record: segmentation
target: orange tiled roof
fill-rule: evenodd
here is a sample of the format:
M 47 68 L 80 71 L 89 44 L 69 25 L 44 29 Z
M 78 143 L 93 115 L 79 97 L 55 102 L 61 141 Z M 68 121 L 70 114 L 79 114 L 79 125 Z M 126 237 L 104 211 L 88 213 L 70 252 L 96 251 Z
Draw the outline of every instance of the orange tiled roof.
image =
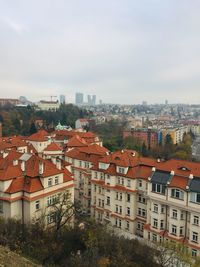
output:
M 53 142 L 49 144 L 44 150 L 45 151 L 61 151 L 62 153 L 62 149 L 57 143 Z
M 67 144 L 67 147 L 83 147 L 87 146 L 87 142 L 78 135 L 77 134 L 75 135 L 71 138 L 69 140 Z
M 185 190 L 187 185 L 188 185 L 189 178 L 187 177 L 180 176 L 176 175 L 175 174 L 172 178 L 171 182 L 170 183 L 169 187 L 173 187 L 178 188 Z
M 44 142 L 48 140 L 48 138 L 46 138 L 50 135 L 44 130 L 39 130 L 38 132 L 33 134 L 27 138 L 29 141 Z

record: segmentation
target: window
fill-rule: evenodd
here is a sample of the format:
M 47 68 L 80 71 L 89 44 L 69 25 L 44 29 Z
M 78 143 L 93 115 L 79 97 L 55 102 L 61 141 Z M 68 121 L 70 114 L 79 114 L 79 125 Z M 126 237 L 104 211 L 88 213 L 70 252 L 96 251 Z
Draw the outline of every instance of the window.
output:
M 183 191 L 182 191 L 178 189 L 172 189 L 171 192 L 171 197 L 183 200 L 184 199 L 184 195 Z
M 96 193 L 96 190 L 97 186 L 95 184 L 94 186 L 94 190 Z
M 199 225 L 199 217 L 198 216 L 194 216 L 193 219 L 193 224 L 195 225 Z
M 103 180 L 104 180 L 104 173 L 101 173 L 100 175 L 100 179 Z
M 192 242 L 198 243 L 198 233 L 194 232 L 192 232 Z
M 153 221 L 153 228 L 158 228 L 158 220 L 154 218 Z
M 137 230 L 142 230 L 142 225 L 139 221 L 137 224 Z
M 115 205 L 115 212 L 118 213 L 119 211 L 118 205 Z
M 196 257 L 197 255 L 197 250 L 196 249 L 192 249 L 192 257 Z
M 172 225 L 172 235 L 176 235 L 177 233 L 177 226 L 176 225 Z
M 35 203 L 35 209 L 38 210 L 40 209 L 40 201 L 38 199 Z
M 165 212 L 165 208 L 163 204 L 161 207 L 161 213 L 163 214 Z
M 110 197 L 108 196 L 107 195 L 106 204 L 110 206 Z
M 47 199 L 47 206 L 53 205 L 54 204 L 58 202 L 58 196 L 56 195 L 52 195 L 54 196 L 49 196 Z
M 52 178 L 49 178 L 48 181 L 48 187 L 52 186 Z
M 57 175 L 55 178 L 55 185 L 58 185 L 59 183 L 59 177 Z
M 118 172 L 124 174 L 125 173 L 125 169 L 121 167 L 119 167 L 118 170 Z
M 0 213 L 3 213 L 3 200 L 0 200 Z
M 195 203 L 199 203 L 200 205 L 200 193 L 196 193 L 192 192 L 190 194 L 190 201 Z
M 130 226 L 130 225 L 129 221 L 126 221 L 126 229 L 129 230 Z
M 184 229 L 182 225 L 180 228 L 180 236 L 183 236 L 183 229 Z
M 50 224 L 56 221 L 56 213 L 54 212 L 47 215 L 47 224 Z
M 152 235 L 152 240 L 153 242 L 157 242 L 157 235 L 155 234 Z
M 127 187 L 131 187 L 131 180 L 127 180 Z
M 163 230 L 164 228 L 164 220 L 161 220 L 160 223 L 160 229 Z
M 127 215 L 130 216 L 130 207 L 127 207 Z
M 173 219 L 177 219 L 178 215 L 178 214 L 177 210 L 173 209 L 172 212 L 172 217 Z
M 138 215 L 142 217 L 146 217 L 146 210 L 141 208 L 138 208 Z
M 180 217 L 181 220 L 184 220 L 184 212 L 182 210 Z
M 120 201 L 122 201 L 122 193 L 120 193 L 119 198 Z
M 158 204 L 154 204 L 153 208 L 153 212 L 158 213 Z
M 116 218 L 115 221 L 115 226 L 121 228 L 121 219 Z
M 79 161 L 79 167 L 82 167 L 82 161 Z
M 164 185 L 155 183 L 152 183 L 152 192 L 159 193 L 164 195 L 165 193 L 165 189 L 166 187 Z
M 138 187 L 141 188 L 142 188 L 142 180 L 139 180 L 138 183 Z
M 97 178 L 97 172 L 94 173 L 94 178 Z
M 127 193 L 127 202 L 130 202 L 130 195 L 131 194 Z

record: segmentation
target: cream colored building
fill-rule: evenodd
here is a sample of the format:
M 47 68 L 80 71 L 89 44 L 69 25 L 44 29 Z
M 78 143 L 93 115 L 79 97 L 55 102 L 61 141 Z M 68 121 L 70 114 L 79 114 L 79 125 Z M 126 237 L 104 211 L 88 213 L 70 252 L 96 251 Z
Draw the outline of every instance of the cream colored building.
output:
M 58 109 L 59 109 L 60 103 L 59 105 L 59 101 L 47 101 L 41 100 L 37 105 L 39 109 L 44 110 L 49 110 L 54 111 Z
M 61 165 L 55 165 L 51 162 L 30 154 L 21 154 L 11 150 L 6 157 L 0 159 L 0 164 L 1 168 L 0 173 L 0 215 L 5 218 L 15 218 L 21 220 L 25 223 L 37 220 L 43 217 L 47 225 L 55 222 L 56 216 L 53 206 L 64 193 L 68 194 L 72 204 L 74 201 L 74 191 L 73 178 L 70 172 L 66 169 L 61 168 Z

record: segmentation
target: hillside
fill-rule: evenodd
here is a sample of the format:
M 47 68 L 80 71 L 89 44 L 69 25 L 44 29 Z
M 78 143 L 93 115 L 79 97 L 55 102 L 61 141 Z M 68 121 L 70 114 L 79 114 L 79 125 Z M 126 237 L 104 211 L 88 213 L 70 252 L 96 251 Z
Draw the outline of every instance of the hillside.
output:
M 14 267 L 12 266 L 19 267 L 39 267 L 39 265 L 35 264 L 23 257 L 11 251 L 7 248 L 0 246 L 0 267 Z

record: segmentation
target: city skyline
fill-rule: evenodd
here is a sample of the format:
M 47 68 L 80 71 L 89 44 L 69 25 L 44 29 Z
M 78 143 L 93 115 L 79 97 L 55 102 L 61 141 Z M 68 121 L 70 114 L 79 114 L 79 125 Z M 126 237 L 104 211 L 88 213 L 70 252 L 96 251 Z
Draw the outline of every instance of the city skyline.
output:
M 200 59 L 198 48 L 200 43 L 199 30 L 200 19 L 198 12 L 200 5 L 200 1 L 181 1 L 181 5 L 176 1 L 158 1 L 154 0 L 146 1 L 108 1 L 95 2 L 87 0 L 83 2 L 78 0 L 74 2 L 60 0 L 55 2 L 45 0 L 41 2 L 35 1 L 24 1 L 20 0 L 12 4 L 7 1 L 0 1 L 1 5 L 0 18 L 1 47 L 0 54 L 1 58 L 0 67 L 0 97 L 17 97 L 24 95 L 31 100 L 38 100 L 51 95 L 66 95 L 67 102 L 74 102 L 75 92 L 79 91 L 87 95 L 97 95 L 104 103 L 137 104 L 146 101 L 150 103 L 163 103 L 167 98 L 172 103 L 199 103 L 200 92 L 199 65 Z

